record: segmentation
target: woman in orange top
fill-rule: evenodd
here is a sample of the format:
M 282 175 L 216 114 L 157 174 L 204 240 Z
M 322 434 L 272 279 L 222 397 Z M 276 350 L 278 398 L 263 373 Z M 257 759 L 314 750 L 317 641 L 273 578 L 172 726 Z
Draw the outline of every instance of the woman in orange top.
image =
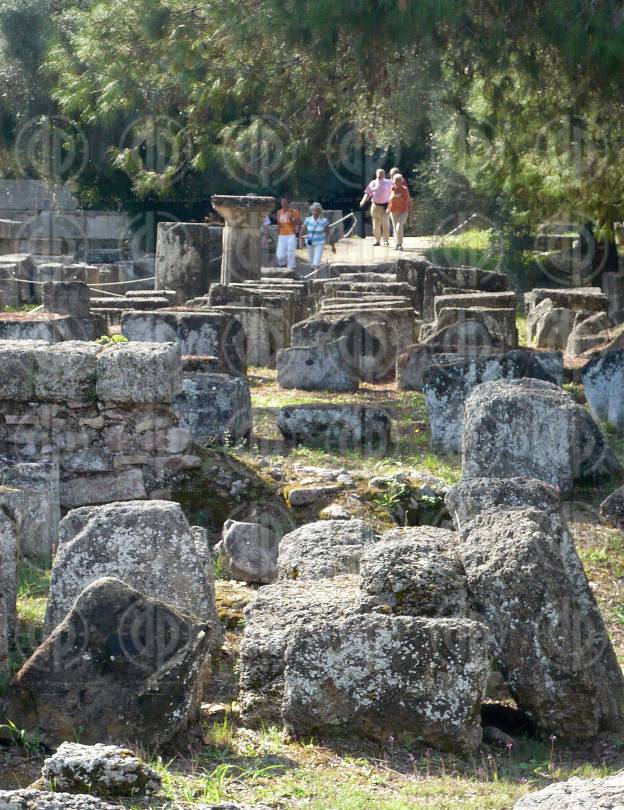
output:
M 296 258 L 297 238 L 301 224 L 301 216 L 299 211 L 290 207 L 290 203 L 287 197 L 282 197 L 281 202 L 281 206 L 277 213 L 278 241 L 276 255 L 278 266 L 286 266 L 290 269 L 294 269 L 296 265 Z
M 394 236 L 397 250 L 403 250 L 404 226 L 412 206 L 412 200 L 407 186 L 402 175 L 398 173 L 393 176 L 393 184 L 388 205 L 388 210 L 390 214 L 393 226 Z

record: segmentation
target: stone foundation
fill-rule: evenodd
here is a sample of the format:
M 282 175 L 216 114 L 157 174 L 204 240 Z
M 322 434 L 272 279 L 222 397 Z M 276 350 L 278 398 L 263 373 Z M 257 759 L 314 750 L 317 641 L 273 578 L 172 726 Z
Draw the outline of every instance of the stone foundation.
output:
M 135 343 L 104 347 L 75 341 L 52 345 L 30 341 L 2 341 L 0 348 L 0 455 L 13 462 L 57 461 L 60 473 L 59 489 L 61 506 L 67 508 L 154 496 L 160 492 L 169 472 L 197 467 L 200 460 L 191 453 L 191 431 L 180 426 L 171 402 L 181 389 L 180 351 L 178 345 Z

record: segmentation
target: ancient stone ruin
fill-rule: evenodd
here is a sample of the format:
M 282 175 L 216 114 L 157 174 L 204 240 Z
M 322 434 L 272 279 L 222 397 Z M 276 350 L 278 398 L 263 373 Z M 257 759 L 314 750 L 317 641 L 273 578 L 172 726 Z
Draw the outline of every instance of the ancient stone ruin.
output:
M 506 275 L 468 266 L 442 267 L 418 256 L 372 263 L 330 262 L 317 275 L 262 266 L 261 225 L 274 199 L 250 196 L 212 198 L 225 227 L 196 223 L 160 223 L 153 284 L 111 293 L 87 266 L 36 262 L 30 255 L 0 256 L 0 290 L 9 306 L 41 305 L 31 312 L 0 312 L 0 665 L 8 684 L 0 696 L 0 714 L 51 748 L 43 767 L 40 798 L 95 793 L 79 807 L 106 807 L 105 799 L 149 796 L 161 789 L 159 775 L 126 746 L 138 743 L 152 752 L 202 737 L 202 723 L 225 693 L 236 723 L 253 730 L 275 724 L 291 739 L 356 737 L 387 747 L 407 735 L 428 747 L 472 758 L 502 730 L 485 721 L 489 711 L 511 711 L 543 737 L 579 742 L 619 731 L 624 682 L 607 627 L 575 544 L 574 524 L 566 518 L 578 487 L 602 487 L 601 521 L 619 531 L 624 525 L 623 469 L 615 438 L 624 430 L 624 349 L 616 329 L 622 308 L 611 293 L 615 279 L 598 288 L 534 289 L 524 300 Z M 21 572 L 26 564 L 51 572 L 40 638 L 26 642 L 18 595 Z M 457 472 L 450 483 L 426 471 L 393 470 L 403 442 L 415 444 L 413 459 L 431 452 Z M 406 426 L 397 402 L 403 396 L 420 421 Z M 595 796 L 610 786 L 573 784 L 579 795 Z M 15 791 L 7 800 L 34 807 L 30 791 Z M 18 652 L 21 668 L 9 672 Z

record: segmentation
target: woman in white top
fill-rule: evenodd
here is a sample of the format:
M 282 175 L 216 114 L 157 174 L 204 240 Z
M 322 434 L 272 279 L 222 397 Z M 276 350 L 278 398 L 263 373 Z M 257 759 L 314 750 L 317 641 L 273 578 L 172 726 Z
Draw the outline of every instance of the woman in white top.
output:
M 329 221 L 322 214 L 322 206 L 317 201 L 310 206 L 310 215 L 304 221 L 302 231 L 302 236 L 308 249 L 309 262 L 313 270 L 320 267 L 322 254 L 329 235 Z

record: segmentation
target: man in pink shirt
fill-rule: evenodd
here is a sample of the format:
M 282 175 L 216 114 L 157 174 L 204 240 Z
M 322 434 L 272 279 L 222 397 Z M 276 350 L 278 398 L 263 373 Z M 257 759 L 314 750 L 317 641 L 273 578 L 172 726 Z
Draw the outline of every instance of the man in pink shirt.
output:
M 391 179 L 386 179 L 384 169 L 377 169 L 376 174 L 376 178 L 367 185 L 359 207 L 363 207 L 370 198 L 371 202 L 371 215 L 373 223 L 373 231 L 375 240 L 374 245 L 378 246 L 383 236 L 384 244 L 389 246 L 389 218 L 387 210 L 387 205 L 390 198 L 390 193 L 393 185 Z

